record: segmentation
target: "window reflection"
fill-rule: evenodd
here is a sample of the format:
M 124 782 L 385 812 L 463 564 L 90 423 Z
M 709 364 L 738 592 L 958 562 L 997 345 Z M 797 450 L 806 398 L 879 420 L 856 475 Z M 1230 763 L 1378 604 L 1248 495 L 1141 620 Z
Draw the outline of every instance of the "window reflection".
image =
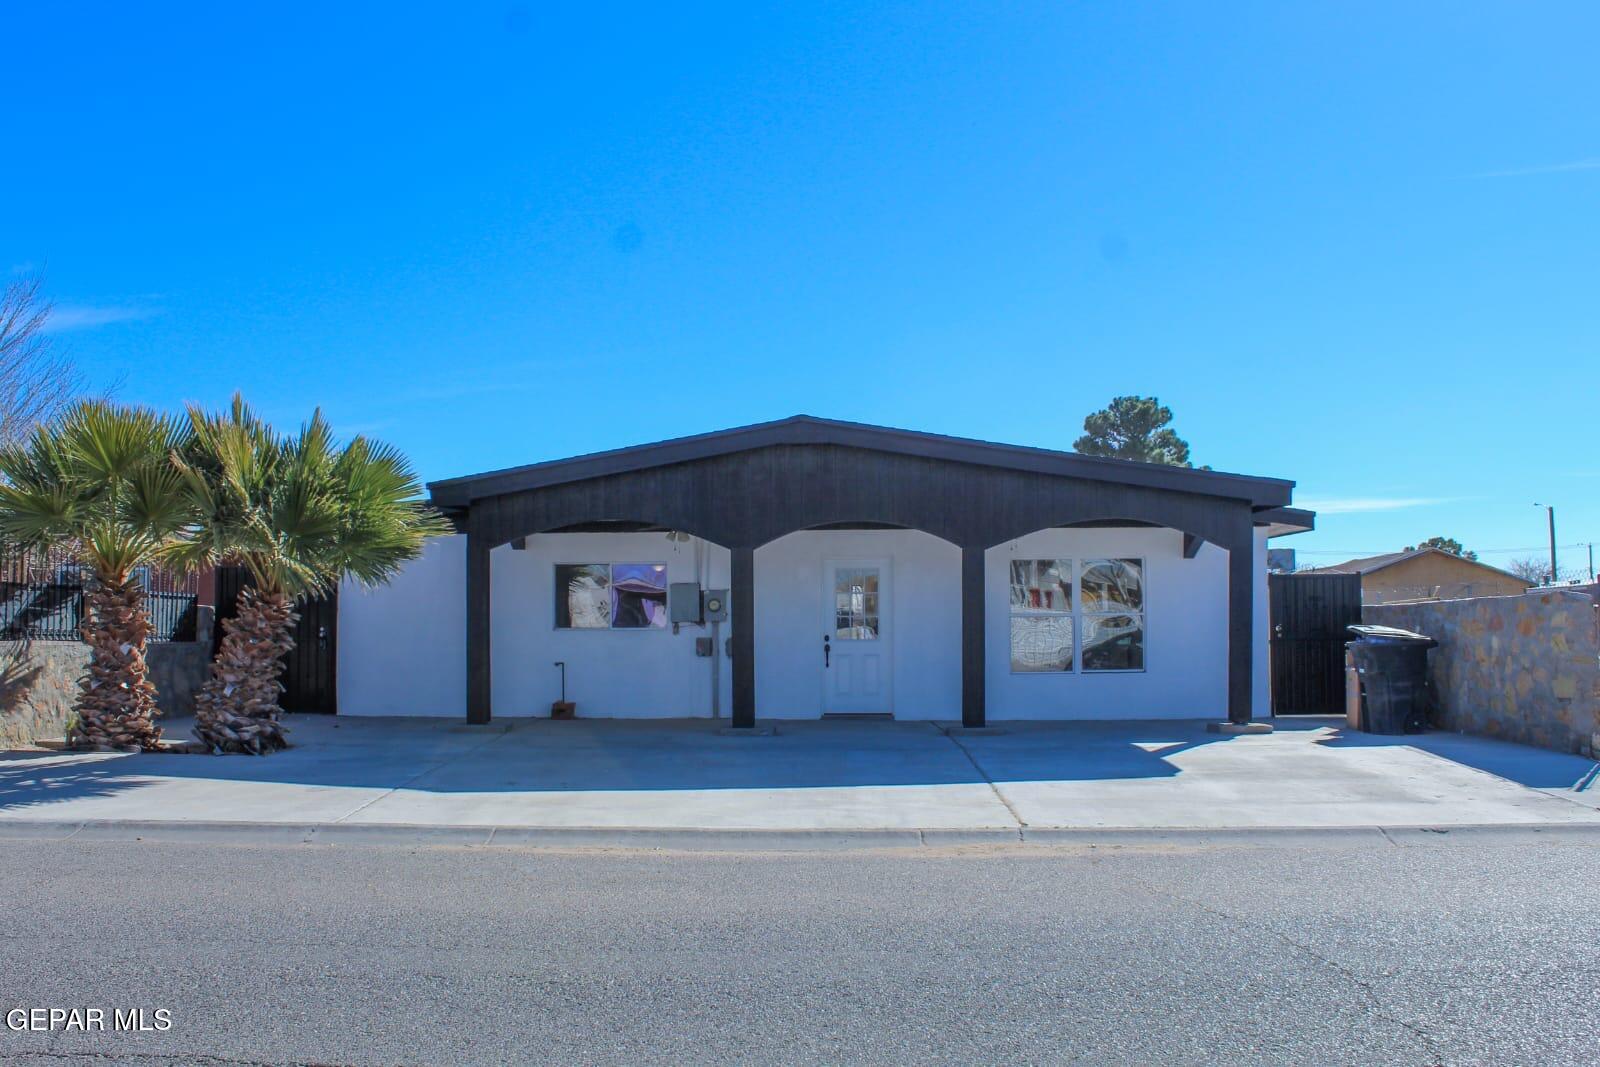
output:
M 665 564 L 619 563 L 615 564 L 558 564 L 555 568 L 556 627 L 562 629 L 631 629 L 664 628 L 667 624 L 667 569 Z
M 839 568 L 835 571 L 834 592 L 835 621 L 833 637 L 838 640 L 873 640 L 878 638 L 880 631 L 879 607 L 880 595 L 880 576 L 877 568 Z

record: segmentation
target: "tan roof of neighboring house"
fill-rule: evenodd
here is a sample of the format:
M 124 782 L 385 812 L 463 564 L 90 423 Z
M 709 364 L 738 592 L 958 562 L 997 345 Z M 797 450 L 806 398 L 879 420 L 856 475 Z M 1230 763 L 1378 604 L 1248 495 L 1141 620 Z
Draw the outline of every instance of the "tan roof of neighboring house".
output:
M 1364 576 L 1384 569 L 1405 561 L 1427 555 L 1431 553 L 1457 560 L 1467 564 L 1521 581 L 1532 587 L 1533 583 L 1502 569 L 1433 547 L 1426 547 L 1353 559 L 1344 562 L 1311 569 L 1317 571 L 1333 573 L 1356 573 Z

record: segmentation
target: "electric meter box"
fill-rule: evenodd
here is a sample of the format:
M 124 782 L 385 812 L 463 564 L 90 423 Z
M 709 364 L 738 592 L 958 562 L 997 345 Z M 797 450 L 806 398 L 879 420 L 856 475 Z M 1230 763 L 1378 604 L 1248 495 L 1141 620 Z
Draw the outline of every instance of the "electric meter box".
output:
M 669 621 L 674 624 L 698 624 L 702 621 L 701 590 L 697 582 L 670 583 L 668 593 Z
M 711 589 L 704 592 L 702 600 L 702 614 L 705 622 L 723 622 L 728 620 L 728 591 L 724 589 Z

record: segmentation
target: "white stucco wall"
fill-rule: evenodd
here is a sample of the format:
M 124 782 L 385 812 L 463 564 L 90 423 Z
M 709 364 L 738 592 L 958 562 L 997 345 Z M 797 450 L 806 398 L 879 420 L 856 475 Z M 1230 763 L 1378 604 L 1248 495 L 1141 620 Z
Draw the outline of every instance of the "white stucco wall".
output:
M 711 714 L 711 661 L 694 655 L 694 637 L 710 635 L 709 627 L 684 626 L 676 636 L 669 630 L 556 630 L 554 623 L 554 568 L 556 563 L 660 562 L 668 566 L 668 582 L 695 580 L 696 554 L 699 550 L 704 588 L 727 588 L 730 560 L 726 550 L 701 542 L 679 543 L 657 534 L 569 534 L 529 537 L 525 551 L 502 546 L 491 552 L 492 703 L 495 717 L 545 716 L 561 691 L 557 660 L 567 662 L 568 698 L 577 702 L 580 715 L 592 717 L 675 717 Z M 349 583 L 341 590 L 338 655 L 339 714 L 465 717 L 465 537 L 438 538 L 388 585 L 367 591 Z M 725 657 L 721 661 L 722 715 L 731 707 L 731 666 Z
M 1183 559 L 1181 532 L 1162 528 L 1111 529 L 1057 529 L 1040 531 L 989 549 L 986 555 L 986 635 L 987 713 L 989 720 L 1049 719 L 1227 718 L 1227 552 L 1208 542 L 1193 559 Z M 1012 673 L 1009 652 L 1009 564 L 1012 559 L 1089 558 L 1097 557 L 1142 557 L 1145 562 L 1145 670 L 1140 672 Z
M 891 644 L 893 713 L 901 719 L 958 719 L 960 715 L 960 551 L 956 546 L 920 531 L 886 530 L 878 531 L 804 531 L 784 536 L 755 552 L 757 699 L 758 716 L 776 718 L 818 718 L 823 710 L 822 636 L 824 632 L 824 564 L 830 560 L 889 559 L 892 567 L 888 640 Z
M 465 654 L 465 537 L 459 535 L 432 540 L 421 558 L 407 565 L 391 583 L 368 590 L 348 580 L 340 589 L 337 646 L 338 713 L 342 715 L 402 715 L 465 717 Z
M 1226 717 L 1227 552 L 1208 543 L 1192 561 L 1183 559 L 1181 533 L 1154 528 L 1044 530 L 990 549 L 986 556 L 987 702 L 990 719 Z M 546 715 L 560 691 L 556 659 L 568 664 L 568 694 L 585 717 L 701 716 L 710 714 L 710 661 L 694 656 L 694 639 L 710 629 L 685 625 L 681 631 L 560 631 L 554 627 L 554 568 L 557 563 L 656 562 L 667 564 L 669 582 L 694 581 L 697 552 L 705 588 L 727 588 L 730 554 L 714 544 L 670 542 L 660 533 L 543 535 L 528 538 L 525 551 L 503 546 L 491 553 L 493 713 L 498 717 Z M 957 547 L 918 531 L 809 531 L 788 535 L 756 551 L 757 708 L 763 718 L 816 718 L 824 709 L 819 640 L 823 631 L 823 567 L 828 559 L 886 558 L 892 561 L 892 700 L 898 719 L 960 718 L 960 555 Z M 341 593 L 338 644 L 339 712 L 348 715 L 425 715 L 465 717 L 465 538 L 439 538 L 390 584 L 370 591 L 348 583 Z M 1083 558 L 1134 555 L 1146 560 L 1146 671 L 1135 673 L 1011 674 L 1009 653 L 1009 561 L 1013 558 Z M 1256 716 L 1269 715 L 1265 532 L 1257 532 L 1253 695 Z M 731 662 L 721 659 L 721 713 L 731 710 Z

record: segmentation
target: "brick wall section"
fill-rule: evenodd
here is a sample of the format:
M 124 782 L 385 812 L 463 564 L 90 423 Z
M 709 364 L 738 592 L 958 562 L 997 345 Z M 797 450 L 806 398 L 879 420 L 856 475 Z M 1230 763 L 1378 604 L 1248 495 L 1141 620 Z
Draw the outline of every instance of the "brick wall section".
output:
M 1440 641 L 1440 648 L 1430 653 L 1430 672 L 1439 703 L 1435 717 L 1443 728 L 1511 740 L 1566 752 L 1593 753 L 1600 744 L 1600 625 L 1594 585 L 1579 589 L 1541 590 L 1519 595 L 1364 606 L 1363 621 L 1423 633 Z
M 78 642 L 52 641 L 0 641 L 0 750 L 33 742 L 39 738 L 62 737 L 77 690 L 77 680 L 87 670 L 88 646 Z M 207 676 L 212 645 L 209 641 L 154 643 L 148 646 L 147 659 L 164 716 L 192 716 L 195 694 Z

